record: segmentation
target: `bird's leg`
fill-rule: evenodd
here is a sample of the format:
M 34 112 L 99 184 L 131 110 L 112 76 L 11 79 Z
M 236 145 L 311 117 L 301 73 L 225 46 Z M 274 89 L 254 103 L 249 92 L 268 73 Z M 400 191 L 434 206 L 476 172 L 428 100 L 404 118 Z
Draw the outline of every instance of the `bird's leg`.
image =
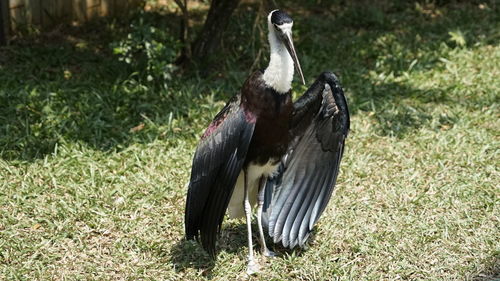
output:
M 247 274 L 251 275 L 256 273 L 259 271 L 259 267 L 254 258 L 253 251 L 252 237 L 251 222 L 251 206 L 249 200 L 249 193 L 248 180 L 247 171 L 248 170 L 244 169 L 244 209 L 246 217 L 247 228 L 248 234 L 248 245 L 249 253 L 248 257 Z
M 258 201 L 257 216 L 257 220 L 259 231 L 261 246 L 261 250 L 264 256 L 269 257 L 273 257 L 277 255 L 272 251 L 271 251 L 267 248 L 263 230 L 262 223 L 262 212 L 264 201 L 266 178 L 262 176 L 259 183 Z

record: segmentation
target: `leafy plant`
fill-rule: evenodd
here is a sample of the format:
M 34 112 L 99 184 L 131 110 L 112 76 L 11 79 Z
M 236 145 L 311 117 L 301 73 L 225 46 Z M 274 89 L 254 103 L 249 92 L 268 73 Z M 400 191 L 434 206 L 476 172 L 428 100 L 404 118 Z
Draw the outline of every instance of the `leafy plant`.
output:
M 173 73 L 177 68 L 174 63 L 177 57 L 181 47 L 180 42 L 173 37 L 172 32 L 169 32 L 168 28 L 162 26 L 158 27 L 149 19 L 146 12 L 141 11 L 138 16 L 130 25 L 130 31 L 125 39 L 119 41 L 112 44 L 114 54 L 118 55 L 119 60 L 124 62 L 132 67 L 134 73 L 139 79 L 167 88 L 169 82 L 172 78 Z
M 466 40 L 464 34 L 459 30 L 455 31 L 451 31 L 448 33 L 450 36 L 450 40 L 460 47 L 464 47 L 466 44 Z

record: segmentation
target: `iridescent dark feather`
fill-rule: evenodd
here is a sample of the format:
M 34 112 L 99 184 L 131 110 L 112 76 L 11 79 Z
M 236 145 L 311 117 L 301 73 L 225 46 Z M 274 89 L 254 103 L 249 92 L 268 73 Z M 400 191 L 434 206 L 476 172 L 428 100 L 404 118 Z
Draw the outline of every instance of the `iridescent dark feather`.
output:
M 215 255 L 215 242 L 233 189 L 246 157 L 246 156 L 255 125 L 256 124 L 248 121 L 244 111 L 241 107 L 239 96 L 235 96 L 222 110 L 216 117 L 204 134 L 195 152 L 187 198 L 185 214 L 185 225 L 187 238 L 192 239 L 200 237 L 203 246 L 210 255 Z

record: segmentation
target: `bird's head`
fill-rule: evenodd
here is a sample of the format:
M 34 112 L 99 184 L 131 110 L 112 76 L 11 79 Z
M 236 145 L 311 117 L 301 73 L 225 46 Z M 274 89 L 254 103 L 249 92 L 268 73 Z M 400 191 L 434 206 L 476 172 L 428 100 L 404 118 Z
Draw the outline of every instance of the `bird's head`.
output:
M 272 46 L 273 44 L 271 42 L 271 48 L 279 48 L 284 46 L 291 57 L 294 63 L 295 70 L 299 73 L 302 83 L 305 84 L 305 82 L 301 67 L 295 50 L 292 38 L 292 33 L 293 21 L 291 17 L 285 12 L 278 9 L 270 12 L 268 16 L 268 22 L 270 41 L 274 41 L 279 46 Z

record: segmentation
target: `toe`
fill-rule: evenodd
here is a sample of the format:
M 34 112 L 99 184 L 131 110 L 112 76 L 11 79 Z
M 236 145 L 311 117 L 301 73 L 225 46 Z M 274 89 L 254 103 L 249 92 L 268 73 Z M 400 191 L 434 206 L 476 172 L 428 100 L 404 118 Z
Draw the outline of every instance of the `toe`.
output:
M 252 275 L 258 273 L 260 270 L 260 268 L 258 264 L 253 261 L 251 261 L 248 263 L 247 270 L 248 271 L 246 271 L 248 275 Z

